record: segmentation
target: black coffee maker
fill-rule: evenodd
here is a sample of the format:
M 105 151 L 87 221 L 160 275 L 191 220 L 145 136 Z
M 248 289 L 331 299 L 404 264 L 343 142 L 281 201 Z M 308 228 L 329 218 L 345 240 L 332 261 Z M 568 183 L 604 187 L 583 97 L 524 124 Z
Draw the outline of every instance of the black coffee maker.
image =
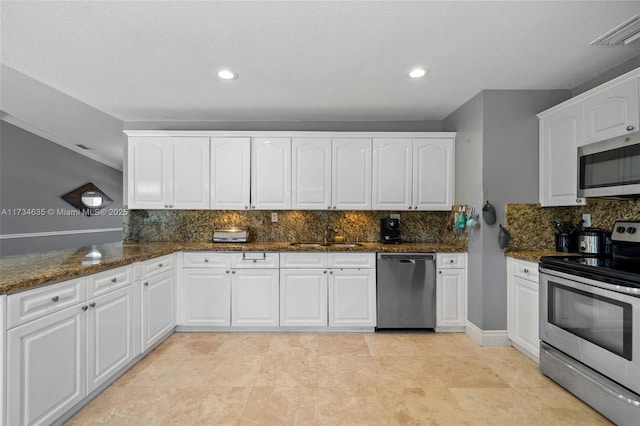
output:
M 401 242 L 399 226 L 399 219 L 393 218 L 382 218 L 381 221 L 381 230 L 380 239 L 381 243 L 390 244 L 400 244 Z

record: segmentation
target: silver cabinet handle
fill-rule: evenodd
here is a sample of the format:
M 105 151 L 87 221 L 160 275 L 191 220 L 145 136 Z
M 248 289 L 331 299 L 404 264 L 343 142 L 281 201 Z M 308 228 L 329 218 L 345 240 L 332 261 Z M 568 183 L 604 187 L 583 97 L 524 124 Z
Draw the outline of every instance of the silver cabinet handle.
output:
M 162 267 L 163 265 L 163 263 L 161 263 L 157 265 L 159 266 L 157 267 Z
M 412 206 L 409 206 L 408 208 L 409 210 L 412 209 Z
M 251 209 L 255 209 L 255 206 L 253 205 L 252 204 Z
M 524 273 L 529 273 L 529 271 L 526 267 L 524 270 Z
M 417 210 L 417 206 L 414 206 L 414 210 Z
M 97 305 L 95 304 L 97 303 L 93 302 L 89 304 L 89 307 L 93 308 Z
M 634 130 L 634 126 L 630 125 L 628 126 L 627 126 L 626 130 L 629 131 L 630 131 Z
M 582 199 L 578 198 L 576 200 L 577 203 L 582 203 Z
M 331 206 L 328 206 L 327 209 L 331 209 Z
M 442 271 L 438 271 L 439 274 L 442 274 Z
M 84 311 L 87 311 L 88 307 L 85 305 L 84 307 L 83 305 L 81 309 Z
M 325 271 L 323 271 L 324 274 L 328 274 L 327 273 L 326 269 Z
M 232 271 L 232 274 L 236 274 L 236 271 Z
M 144 282 L 143 284 L 144 286 L 148 286 L 149 284 L 149 282 Z
M 225 271 L 227 275 L 228 274 L 231 272 L 228 270 Z
M 330 271 L 329 274 L 333 274 L 333 271 Z
M 248 209 L 249 207 L 248 206 L 244 206 L 244 209 Z
M 210 261 L 208 259 L 204 259 L 204 262 L 207 263 Z
M 115 277 L 111 279 L 112 284 L 113 283 L 116 283 L 117 281 L 117 277 L 116 279 Z
M 53 297 L 52 297 L 51 301 L 54 302 L 54 303 L 59 301 L 59 296 L 55 296 Z
M 450 261 L 450 263 L 454 263 L 454 259 L 450 259 L 449 263 Z
M 336 206 L 333 206 L 333 209 L 336 209 Z

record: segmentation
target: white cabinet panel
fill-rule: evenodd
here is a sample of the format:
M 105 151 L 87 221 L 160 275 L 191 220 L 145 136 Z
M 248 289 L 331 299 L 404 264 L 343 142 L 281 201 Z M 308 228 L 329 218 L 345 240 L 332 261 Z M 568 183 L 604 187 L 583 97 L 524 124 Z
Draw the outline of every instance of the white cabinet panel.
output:
M 142 279 L 147 278 L 165 272 L 175 269 L 175 254 L 171 254 L 164 256 L 158 257 L 142 262 L 141 261 L 142 275 Z
M 329 314 L 329 327 L 356 327 L 365 326 L 376 327 L 376 318 L 375 269 L 345 269 L 343 270 L 330 270 L 328 286 Z
M 577 148 L 584 137 L 584 115 L 583 104 L 579 103 L 565 108 L 543 117 L 540 122 L 540 156 L 539 198 L 542 206 L 567 206 L 584 204 L 584 199 L 577 197 L 578 178 L 577 173 Z
M 389 139 L 375 138 L 373 142 L 373 171 L 372 186 L 373 190 L 372 201 L 372 209 L 377 210 L 391 210 L 395 209 L 406 210 L 412 208 L 412 186 L 413 166 L 412 162 L 413 152 L 413 143 L 411 139 Z
M 142 348 L 144 352 L 160 340 L 163 336 L 171 331 L 175 325 L 175 286 L 174 271 L 169 271 L 142 280 Z
M 138 209 L 204 209 L 209 208 L 209 138 L 197 137 L 130 137 L 128 148 L 128 207 Z
M 245 252 L 241 253 L 230 253 L 232 269 L 250 269 L 273 268 L 279 268 L 279 252 Z
M 292 209 L 306 209 L 319 210 L 331 208 L 331 148 L 332 144 L 330 138 L 293 138 L 292 143 Z
M 639 109 L 639 96 L 638 79 L 634 78 L 588 97 L 584 102 L 585 120 L 585 144 L 596 142 L 638 131 L 640 118 Z
M 438 253 L 436 257 L 437 261 L 437 269 L 448 268 L 466 268 L 466 255 L 463 253 Z
M 279 269 L 240 269 L 232 271 L 232 326 L 279 326 Z
M 50 314 L 80 303 L 86 301 L 86 289 L 87 277 L 82 277 L 59 283 L 12 294 L 7 297 L 7 327 L 12 328 L 16 326 Z
M 291 326 L 327 326 L 327 279 L 328 275 L 326 269 L 280 269 L 280 326 L 284 327 Z
M 189 268 L 183 270 L 179 299 L 181 306 L 179 324 L 185 326 L 229 326 L 231 319 L 231 274 L 229 269 L 217 269 Z
M 87 277 L 87 299 L 89 299 L 105 294 L 133 283 L 133 267 L 129 265 L 123 267 L 112 269 L 91 275 Z
M 539 332 L 538 328 L 539 320 L 539 294 L 538 267 L 536 263 L 507 258 L 507 313 L 508 319 L 507 326 L 508 336 L 514 347 L 536 361 L 539 361 Z
M 328 252 L 328 266 L 331 268 L 375 268 L 375 253 L 365 252 L 344 253 L 342 252 Z
M 170 152 L 166 149 L 168 138 L 164 137 L 155 138 L 139 137 L 130 137 L 128 148 L 128 208 L 153 209 L 164 209 L 169 204 L 171 176 L 170 163 Z
M 317 252 L 300 253 L 282 252 L 280 255 L 280 268 L 326 268 L 328 264 L 328 257 L 327 253 Z
M 250 208 L 250 161 L 251 149 L 250 138 L 211 138 L 211 209 L 226 209 L 245 210 Z
M 253 138 L 251 148 L 251 209 L 291 209 L 291 138 Z
M 231 266 L 231 254 L 223 252 L 185 252 L 183 255 L 183 268 L 190 268 L 194 267 L 203 268 L 216 268 L 229 269 Z
M 450 210 L 453 202 L 454 146 L 452 139 L 413 139 L 413 203 L 414 209 L 423 210 Z
M 436 302 L 436 327 L 464 327 L 466 323 L 466 270 L 462 269 L 444 269 L 438 271 L 438 275 L 436 281 L 436 294 L 438 299 Z
M 134 357 L 134 293 L 133 286 L 128 286 L 88 301 L 87 334 L 87 394 L 96 389 L 129 363 Z
M 11 329 L 7 333 L 8 350 L 7 355 L 7 380 L 9 392 L 7 392 L 7 423 L 11 425 L 33 424 L 42 425 L 50 424 L 85 397 L 86 389 L 85 367 L 86 347 L 85 343 L 86 333 L 86 318 L 80 304 Z
M 332 209 L 351 210 L 371 210 L 371 179 L 372 145 L 371 138 L 333 138 L 332 143 Z

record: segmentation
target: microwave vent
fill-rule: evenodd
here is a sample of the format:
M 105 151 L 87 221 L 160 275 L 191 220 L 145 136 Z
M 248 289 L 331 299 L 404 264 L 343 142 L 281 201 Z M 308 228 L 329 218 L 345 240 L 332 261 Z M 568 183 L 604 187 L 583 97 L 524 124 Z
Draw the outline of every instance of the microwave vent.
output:
M 590 45 L 609 46 L 624 46 L 636 43 L 640 40 L 640 13 L 630 19 L 614 28 L 590 43 Z

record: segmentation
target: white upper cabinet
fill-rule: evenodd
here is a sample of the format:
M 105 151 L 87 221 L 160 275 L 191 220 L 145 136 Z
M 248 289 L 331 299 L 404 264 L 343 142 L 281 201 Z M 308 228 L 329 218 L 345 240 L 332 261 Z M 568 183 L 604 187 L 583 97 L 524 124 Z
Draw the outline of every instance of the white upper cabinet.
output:
M 373 176 L 372 208 L 378 210 L 407 210 L 413 207 L 412 201 L 413 151 L 413 140 L 400 138 L 390 139 L 375 138 L 373 142 Z
M 453 138 L 413 139 L 373 139 L 373 209 L 424 210 L 450 210 L 453 202 L 453 176 L 454 158 L 453 154 L 454 144 Z
M 211 209 L 245 210 L 250 208 L 250 155 L 251 151 L 250 138 L 211 138 Z
M 539 136 L 540 140 L 539 171 L 539 199 L 542 206 L 567 206 L 584 204 L 584 200 L 577 197 L 577 147 L 580 141 L 584 140 L 584 118 L 583 103 L 578 103 L 541 117 L 539 125 L 540 129 Z
M 371 210 L 371 174 L 372 152 L 372 142 L 370 138 L 333 138 L 332 143 L 332 209 L 351 210 Z
M 638 79 L 634 78 L 607 89 L 601 92 L 588 97 L 584 102 L 585 114 L 585 144 L 596 142 L 638 131 L 640 118 L 639 109 L 639 98 Z
M 291 209 L 291 138 L 253 138 L 251 148 L 251 209 Z
M 292 143 L 292 208 L 318 210 L 331 208 L 331 148 L 332 144 L 330 138 L 293 138 Z
M 201 137 L 130 137 L 128 151 L 128 207 L 135 209 L 209 209 L 209 138 Z

